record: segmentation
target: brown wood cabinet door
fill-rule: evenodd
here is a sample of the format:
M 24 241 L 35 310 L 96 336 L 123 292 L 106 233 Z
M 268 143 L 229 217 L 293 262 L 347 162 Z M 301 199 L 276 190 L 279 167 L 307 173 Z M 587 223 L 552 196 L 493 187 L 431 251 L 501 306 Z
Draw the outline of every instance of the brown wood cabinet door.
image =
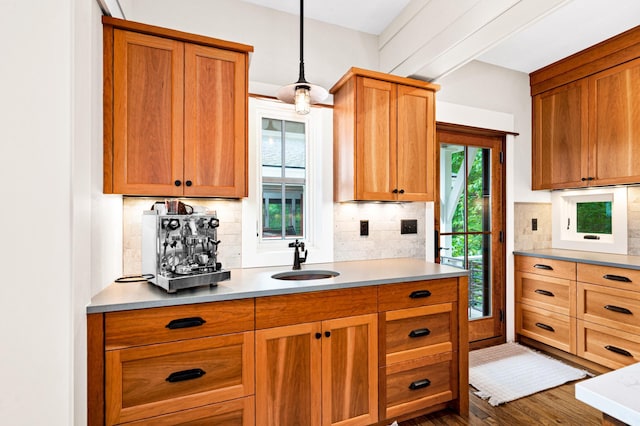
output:
M 638 141 L 640 137 L 640 58 L 589 77 L 589 118 L 590 122 L 589 137 L 589 144 L 591 159 L 589 166 L 590 175 L 595 178 L 595 184 L 604 185 L 640 182 L 640 145 Z
M 113 168 L 113 192 L 140 195 L 182 195 L 182 186 L 176 186 L 176 181 L 182 181 L 183 169 L 183 92 L 184 62 L 183 43 L 163 38 L 114 29 L 114 47 L 113 70 L 114 89 L 113 132 L 114 137 L 113 148 L 114 163 Z
M 553 189 L 585 186 L 589 183 L 587 170 L 588 148 L 587 104 L 588 100 L 586 80 L 580 80 L 574 83 L 537 95 L 533 97 L 533 116 L 532 189 Z
M 213 196 L 242 197 L 247 195 L 246 184 L 246 111 L 247 107 L 246 70 L 246 54 L 197 45 L 185 44 L 185 99 L 184 110 L 185 118 L 184 163 L 185 195 L 196 196 Z
M 322 345 L 322 425 L 368 425 L 378 422 L 378 412 L 377 371 L 378 367 L 377 350 L 377 314 L 365 315 L 324 321 L 322 326 L 323 330 Z
M 398 200 L 409 201 L 434 201 L 435 125 L 435 115 L 434 111 L 435 103 L 435 95 L 433 91 L 406 86 L 397 85 L 397 164 Z
M 374 79 L 357 77 L 356 117 L 356 167 L 356 200 L 396 200 L 393 190 L 397 188 L 397 173 L 396 169 L 397 161 L 396 135 L 397 129 L 396 84 Z
M 321 323 L 316 322 L 273 328 L 256 331 L 256 418 L 260 425 L 268 426 L 297 425 L 320 426 L 321 422 Z

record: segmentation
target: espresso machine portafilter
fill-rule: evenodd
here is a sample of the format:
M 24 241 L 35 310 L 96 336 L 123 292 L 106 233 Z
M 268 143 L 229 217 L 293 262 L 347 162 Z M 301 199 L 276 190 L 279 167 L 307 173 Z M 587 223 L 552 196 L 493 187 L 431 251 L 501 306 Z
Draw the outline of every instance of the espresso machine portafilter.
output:
M 160 214 L 153 210 L 144 212 L 142 223 L 142 273 L 155 275 L 150 281 L 170 293 L 174 293 L 178 290 L 207 285 L 215 285 L 219 282 L 230 278 L 230 271 L 223 270 L 221 263 L 217 261 L 219 240 L 217 238 L 217 230 L 219 223 L 215 213 L 177 215 L 179 214 Z

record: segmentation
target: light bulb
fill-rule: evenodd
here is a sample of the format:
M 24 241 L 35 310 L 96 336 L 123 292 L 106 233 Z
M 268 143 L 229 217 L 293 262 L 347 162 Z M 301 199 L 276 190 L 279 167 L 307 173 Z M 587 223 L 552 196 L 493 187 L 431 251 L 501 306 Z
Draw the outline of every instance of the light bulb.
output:
M 294 100 L 295 104 L 295 109 L 296 113 L 301 114 L 308 114 L 310 111 L 310 94 L 308 86 L 297 86 L 295 92 Z

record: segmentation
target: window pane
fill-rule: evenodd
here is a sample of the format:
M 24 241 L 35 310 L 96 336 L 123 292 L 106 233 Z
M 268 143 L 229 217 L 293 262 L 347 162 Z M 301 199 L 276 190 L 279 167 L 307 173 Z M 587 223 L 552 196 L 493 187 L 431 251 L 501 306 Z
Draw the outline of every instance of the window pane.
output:
M 282 176 L 282 134 L 281 129 L 283 121 L 274 119 L 262 118 L 262 142 L 261 146 L 262 162 L 262 175 L 270 177 L 278 177 Z
M 491 306 L 492 302 L 491 297 L 492 292 L 491 261 L 491 239 L 489 235 L 483 234 L 479 235 L 469 235 L 468 242 L 468 268 L 470 272 L 469 281 L 469 319 L 485 317 L 491 315 Z
M 305 128 L 304 123 L 285 121 L 285 177 L 305 178 L 306 157 Z
M 488 149 L 469 147 L 468 150 L 469 161 L 472 161 L 467 180 L 467 232 L 475 232 L 490 231 L 491 218 L 490 217 L 490 179 L 491 175 L 490 164 L 490 150 Z
M 577 233 L 598 234 L 612 234 L 612 203 L 609 201 L 603 201 L 601 202 L 584 202 L 576 203 L 577 229 Z
M 262 205 L 262 237 L 267 239 L 272 238 L 282 239 L 282 224 L 283 220 L 282 209 L 282 184 L 263 184 L 262 189 L 263 196 Z
M 304 236 L 303 227 L 304 186 L 294 185 L 287 185 L 285 189 L 286 191 L 285 223 L 286 237 L 300 237 Z

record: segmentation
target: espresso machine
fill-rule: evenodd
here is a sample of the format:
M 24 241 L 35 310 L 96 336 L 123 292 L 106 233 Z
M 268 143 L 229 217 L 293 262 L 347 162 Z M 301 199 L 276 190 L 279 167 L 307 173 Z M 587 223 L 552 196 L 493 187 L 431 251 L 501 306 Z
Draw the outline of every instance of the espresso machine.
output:
M 216 285 L 220 281 L 230 279 L 230 271 L 223 270 L 221 263 L 217 262 L 217 250 L 220 242 L 217 238 L 217 229 L 220 223 L 215 213 L 201 214 L 162 214 L 152 210 L 144 212 L 142 220 L 142 273 L 154 275 L 150 282 L 164 289 L 169 293 L 174 293 L 178 290 L 207 285 Z

